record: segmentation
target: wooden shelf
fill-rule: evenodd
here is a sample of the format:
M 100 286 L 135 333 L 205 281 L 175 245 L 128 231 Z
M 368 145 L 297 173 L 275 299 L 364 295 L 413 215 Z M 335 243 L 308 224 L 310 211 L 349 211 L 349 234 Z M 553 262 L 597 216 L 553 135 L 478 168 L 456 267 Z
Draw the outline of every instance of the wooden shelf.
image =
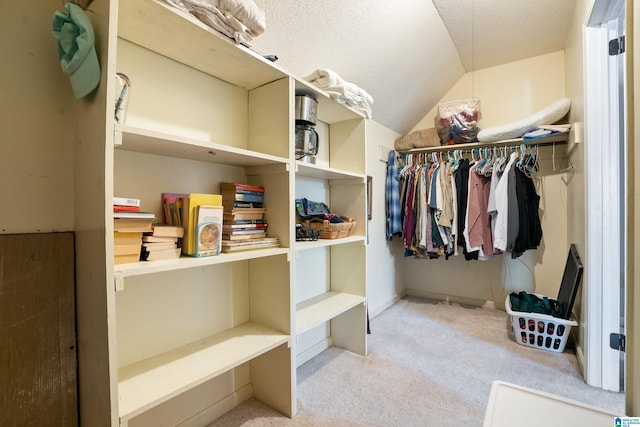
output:
M 118 376 L 119 414 L 121 422 L 128 420 L 139 414 L 252 359 L 278 346 L 289 342 L 289 336 L 253 323 L 246 323 L 235 328 L 227 330 L 219 334 L 125 367 L 119 369 Z
M 184 13 L 172 6 L 157 0 L 128 0 L 119 2 L 118 36 L 222 80 L 249 90 L 288 76 L 284 70 L 252 50 L 236 43 L 227 37 L 209 27 L 191 15 Z
M 352 119 L 360 119 L 364 118 L 363 114 L 343 104 L 340 104 L 333 100 L 328 93 L 317 87 L 302 79 L 297 79 L 295 82 L 295 86 L 296 94 L 301 93 L 310 95 L 315 97 L 318 102 L 318 106 L 317 110 L 318 114 L 318 120 L 330 124 Z
M 296 333 L 300 334 L 333 318 L 360 304 L 366 303 L 365 297 L 351 294 L 331 291 L 297 304 L 296 311 Z
M 195 139 L 169 134 L 148 129 L 137 128 L 128 126 L 115 126 L 115 145 L 116 149 L 194 160 L 248 167 L 267 166 L 279 164 L 288 166 L 288 159 L 271 155 Z
M 365 236 L 354 235 L 354 236 L 336 239 L 319 239 L 315 241 L 297 241 L 295 244 L 295 251 L 313 249 L 338 245 L 356 242 L 361 242 L 364 244 L 365 240 Z
M 232 262 L 265 257 L 281 255 L 285 255 L 289 253 L 289 248 L 267 248 L 231 253 L 221 253 L 220 255 L 207 257 L 192 257 L 184 256 L 174 259 L 151 261 L 143 261 L 135 263 L 115 265 L 114 274 L 119 277 L 129 277 L 178 270 Z
M 557 143 L 564 144 L 568 143 L 569 132 L 565 133 L 557 134 L 545 137 L 528 140 L 523 140 L 522 138 L 518 138 L 484 143 L 480 142 L 476 143 L 449 145 L 433 147 L 417 148 L 406 150 L 400 150 L 397 152 L 404 154 L 421 153 L 440 152 L 444 151 L 465 150 L 479 148 L 486 148 L 508 146 L 524 144 L 528 146 L 533 145 L 538 145 L 543 146 Z
M 363 180 L 365 183 L 366 175 L 338 169 L 319 166 L 315 164 L 307 163 L 299 161 L 296 161 L 296 174 L 302 176 L 327 180 L 350 179 L 354 178 Z

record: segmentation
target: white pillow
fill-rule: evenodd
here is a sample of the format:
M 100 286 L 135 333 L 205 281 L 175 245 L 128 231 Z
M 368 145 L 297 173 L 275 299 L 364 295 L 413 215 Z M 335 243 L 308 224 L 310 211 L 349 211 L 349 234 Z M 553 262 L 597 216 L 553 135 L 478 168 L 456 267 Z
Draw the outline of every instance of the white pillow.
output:
M 527 131 L 541 125 L 546 125 L 553 124 L 564 117 L 570 109 L 571 105 L 571 100 L 567 98 L 561 98 L 526 118 L 507 124 L 483 129 L 478 132 L 477 137 L 479 142 L 492 142 L 509 139 L 522 137 Z

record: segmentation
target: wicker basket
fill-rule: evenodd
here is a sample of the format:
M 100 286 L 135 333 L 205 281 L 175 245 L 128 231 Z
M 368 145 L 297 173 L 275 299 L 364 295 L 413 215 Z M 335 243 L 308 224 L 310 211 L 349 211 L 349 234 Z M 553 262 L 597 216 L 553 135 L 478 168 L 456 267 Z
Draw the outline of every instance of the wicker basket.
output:
M 305 225 L 314 228 L 320 232 L 319 238 L 324 239 L 334 239 L 343 238 L 351 236 L 358 223 L 351 218 L 343 216 L 339 217 L 345 221 L 341 223 L 331 223 L 327 220 L 314 219 L 310 220 L 305 220 Z

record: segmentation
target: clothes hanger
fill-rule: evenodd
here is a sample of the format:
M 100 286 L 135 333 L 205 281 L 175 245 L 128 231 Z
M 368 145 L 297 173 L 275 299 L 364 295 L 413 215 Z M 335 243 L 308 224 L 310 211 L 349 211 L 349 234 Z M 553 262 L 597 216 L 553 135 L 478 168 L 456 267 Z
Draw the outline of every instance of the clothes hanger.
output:
M 485 162 L 480 171 L 482 175 L 486 177 L 490 177 L 492 174 L 493 170 L 493 166 L 495 162 L 496 158 L 495 154 L 496 152 L 496 147 L 493 147 L 493 149 L 489 151 L 488 149 L 484 149 L 488 151 L 486 151 L 486 158 Z
M 478 164 L 476 168 L 476 172 L 480 174 L 481 173 L 481 169 L 484 165 L 486 163 L 486 159 L 487 153 L 486 151 L 487 149 L 485 146 L 484 152 L 484 156 L 483 153 L 483 149 L 478 149 L 480 157 Z

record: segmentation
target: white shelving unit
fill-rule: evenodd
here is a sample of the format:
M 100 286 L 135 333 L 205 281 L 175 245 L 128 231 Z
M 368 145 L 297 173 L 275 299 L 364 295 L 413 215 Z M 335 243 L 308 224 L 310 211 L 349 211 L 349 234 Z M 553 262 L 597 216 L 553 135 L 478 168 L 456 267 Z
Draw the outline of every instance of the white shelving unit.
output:
M 125 125 L 114 123 L 114 81 L 106 77 L 96 96 L 80 106 L 76 155 L 79 166 L 76 196 L 79 357 L 81 394 L 92 398 L 81 400 L 81 420 L 127 426 L 195 424 L 205 425 L 251 396 L 290 417 L 296 413 L 296 367 L 331 344 L 366 355 L 366 231 L 365 119 L 361 114 L 332 100 L 326 93 L 295 77 L 248 48 L 236 44 L 190 16 L 159 0 L 108 0 L 92 9 L 104 74 L 126 73 L 132 81 Z M 280 247 L 201 258 L 182 257 L 178 259 L 114 265 L 112 199 L 113 195 L 140 198 L 143 210 L 161 212 L 161 193 L 219 193 L 219 182 L 242 182 L 264 186 L 269 235 L 279 237 Z M 355 218 L 358 226 L 350 238 L 309 242 L 295 242 L 295 197 L 304 193 L 321 196 L 334 212 Z M 316 166 L 294 160 L 294 98 L 297 90 L 316 95 L 324 150 Z
M 296 313 L 297 333 L 299 334 L 303 333 L 330 320 L 352 308 L 365 302 L 364 297 L 345 293 L 331 291 L 297 304 Z
M 242 364 L 280 345 L 288 344 L 289 336 L 252 323 L 247 323 L 213 336 L 200 340 L 148 359 L 120 368 L 118 374 L 119 378 L 118 389 L 121 421 L 128 420 L 200 384 Z
M 325 133 L 328 137 L 320 141 L 316 165 L 296 161 L 295 182 L 295 197 L 327 202 L 333 213 L 353 218 L 358 223 L 356 228 L 349 238 L 320 240 L 313 242 L 295 242 L 294 278 L 296 305 L 295 324 L 296 344 L 296 366 L 300 365 L 332 345 L 347 349 L 363 355 L 367 354 L 366 337 L 366 181 L 364 158 L 365 127 L 362 118 L 352 118 L 352 111 L 346 110 L 340 115 L 339 106 L 321 93 L 317 93 L 318 103 L 318 119 L 328 128 Z M 296 90 L 307 94 L 315 90 L 303 82 L 297 82 Z

